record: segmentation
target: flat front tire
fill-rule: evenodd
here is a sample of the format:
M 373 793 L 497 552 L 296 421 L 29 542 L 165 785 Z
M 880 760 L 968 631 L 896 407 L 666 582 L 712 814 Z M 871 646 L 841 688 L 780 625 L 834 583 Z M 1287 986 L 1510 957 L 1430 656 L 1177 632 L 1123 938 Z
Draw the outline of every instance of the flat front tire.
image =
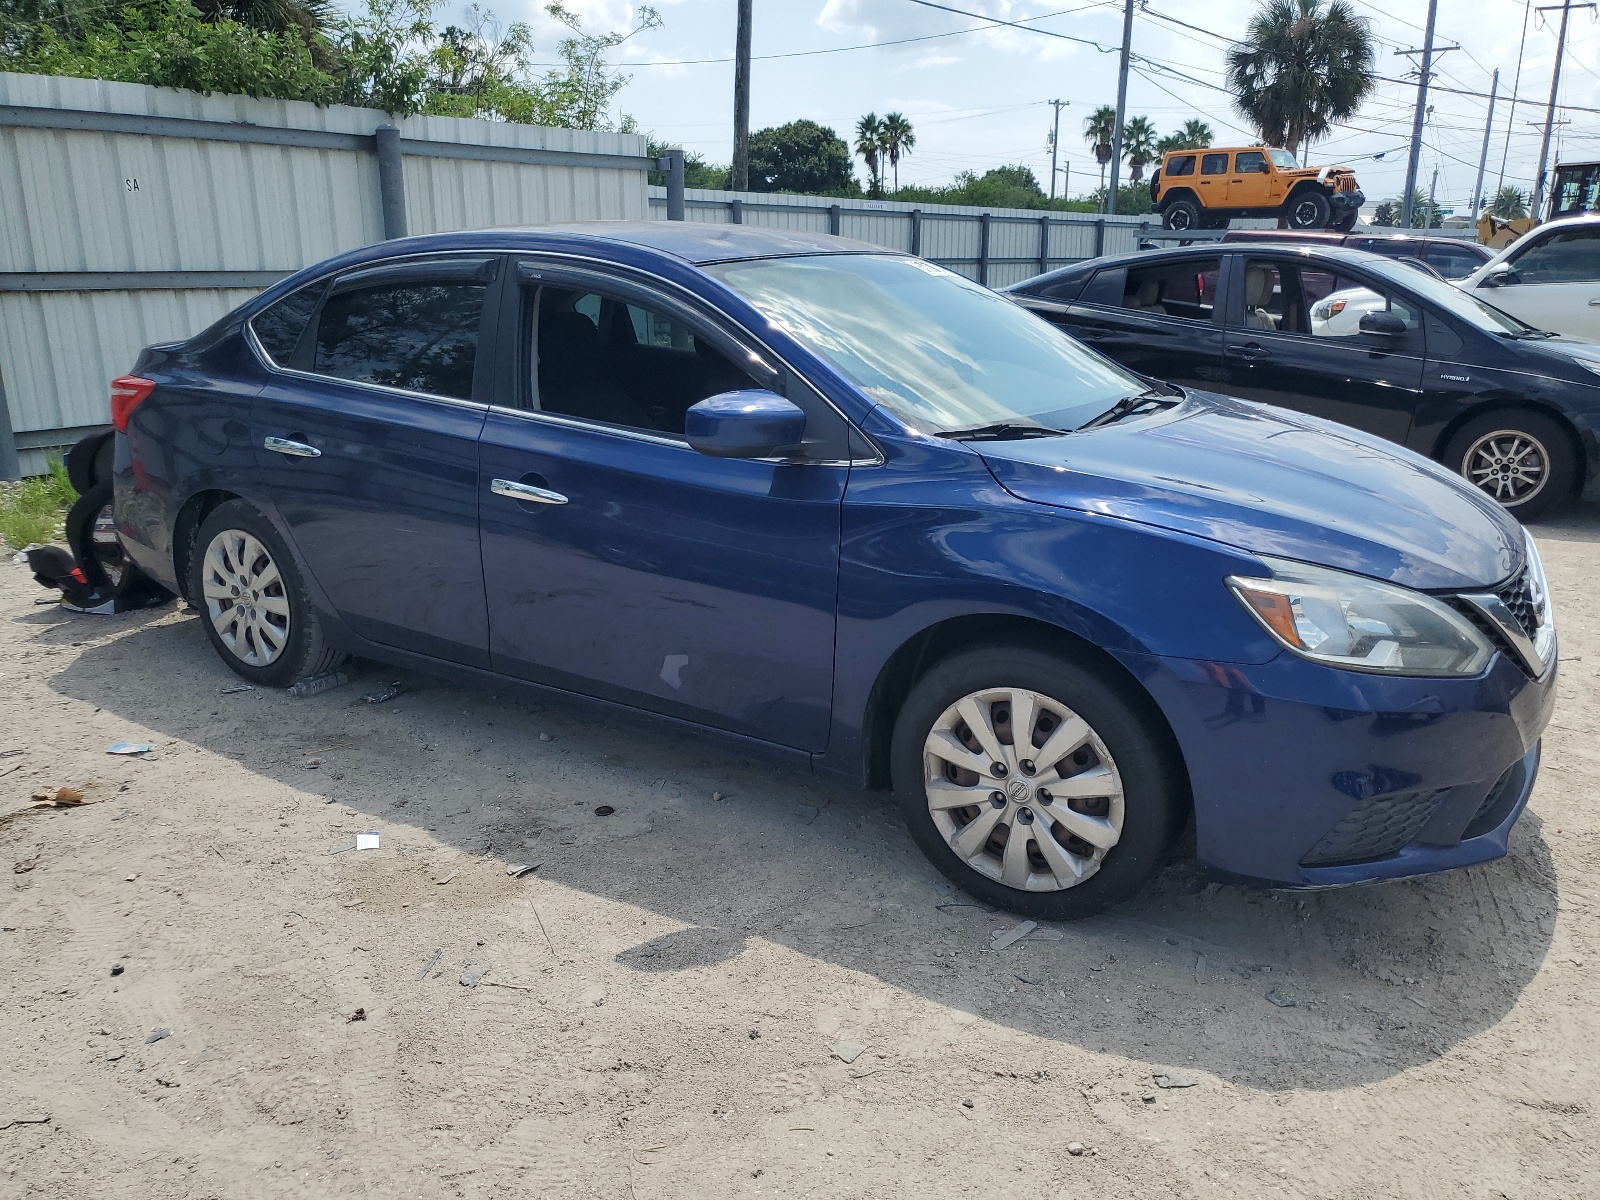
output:
M 216 507 L 200 525 L 191 559 L 189 590 L 213 647 L 230 669 L 252 683 L 270 687 L 286 687 L 299 680 L 328 672 L 345 656 L 327 645 L 319 618 L 294 558 L 270 521 L 247 501 L 233 500 Z
M 896 722 L 890 757 L 895 792 L 909 829 L 935 866 L 962 889 L 984 901 L 1032 918 L 1059 920 L 1090 916 L 1131 897 L 1154 875 L 1179 832 L 1188 809 L 1182 773 L 1148 715 L 1095 673 L 1053 654 L 1020 645 L 979 646 L 940 662 L 915 684 Z

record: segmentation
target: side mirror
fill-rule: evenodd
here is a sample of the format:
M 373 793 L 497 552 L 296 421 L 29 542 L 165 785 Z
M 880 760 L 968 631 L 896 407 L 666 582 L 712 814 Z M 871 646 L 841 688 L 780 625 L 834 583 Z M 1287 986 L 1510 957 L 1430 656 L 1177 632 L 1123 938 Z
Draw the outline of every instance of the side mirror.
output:
M 1372 310 L 1362 314 L 1358 326 L 1361 333 L 1398 337 L 1403 337 L 1407 332 L 1407 327 L 1403 319 L 1391 311 L 1385 310 Z
M 1502 263 L 1489 272 L 1481 282 L 1481 286 L 1493 288 L 1518 284 L 1522 282 L 1509 263 Z
M 699 452 L 713 457 L 753 459 L 771 457 L 801 441 L 806 419 L 803 410 L 788 400 L 772 392 L 758 389 L 745 389 L 712 396 L 691 406 L 685 415 L 685 435 L 690 445 Z

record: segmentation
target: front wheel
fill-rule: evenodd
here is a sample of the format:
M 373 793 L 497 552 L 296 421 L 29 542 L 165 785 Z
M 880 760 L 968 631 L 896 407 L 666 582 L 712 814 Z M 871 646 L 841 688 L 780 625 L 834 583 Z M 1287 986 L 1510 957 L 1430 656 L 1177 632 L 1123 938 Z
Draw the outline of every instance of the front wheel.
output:
M 1299 230 L 1319 230 L 1327 226 L 1331 213 L 1331 206 L 1326 195 L 1319 190 L 1305 190 L 1290 198 L 1285 211 L 1286 223 L 1289 228 Z
M 1453 436 L 1444 453 L 1444 463 L 1523 521 L 1536 519 L 1551 510 L 1571 493 L 1577 470 L 1577 456 L 1566 433 L 1551 417 L 1523 409 L 1488 413 L 1469 422 Z
M 935 666 L 915 686 L 895 724 L 891 765 L 895 790 L 909 829 L 935 866 L 962 889 L 984 901 L 1029 917 L 1060 920 L 1091 916 L 1134 895 L 1157 872 L 1187 813 L 1182 776 L 1147 716 L 1095 674 L 1065 659 L 1024 647 L 997 645 L 968 650 Z

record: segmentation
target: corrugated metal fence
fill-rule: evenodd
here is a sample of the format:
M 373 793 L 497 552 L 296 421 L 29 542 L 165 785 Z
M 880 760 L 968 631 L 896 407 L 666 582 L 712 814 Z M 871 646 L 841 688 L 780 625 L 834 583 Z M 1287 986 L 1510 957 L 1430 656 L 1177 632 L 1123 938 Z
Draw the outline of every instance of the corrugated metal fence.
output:
M 378 111 L 200 94 L 102 81 L 0 73 L 0 477 L 41 466 L 41 448 L 69 444 L 82 429 L 107 422 L 107 380 L 129 369 L 142 345 L 189 336 L 278 278 L 331 255 L 403 233 L 588 219 L 642 219 L 647 211 L 644 137 L 433 117 L 408 118 L 395 124 Z
M 685 190 L 685 219 L 692 221 L 738 223 L 830 233 L 917 254 L 992 287 L 1003 287 L 1061 265 L 1103 255 L 1133 252 L 1144 242 L 1216 240 L 1220 231 L 1194 231 L 1179 235 L 1162 230 L 1159 218 L 908 203 L 781 194 Z M 664 219 L 667 205 L 665 188 L 650 188 L 651 216 Z

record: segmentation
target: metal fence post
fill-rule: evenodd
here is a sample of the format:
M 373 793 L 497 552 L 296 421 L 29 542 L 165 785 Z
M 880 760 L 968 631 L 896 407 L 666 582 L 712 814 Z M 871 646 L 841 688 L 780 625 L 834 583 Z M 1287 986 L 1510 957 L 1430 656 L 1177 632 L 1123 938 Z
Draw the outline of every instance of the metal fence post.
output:
M 11 481 L 20 478 L 20 462 L 6 396 L 3 377 L 0 377 L 0 480 Z
M 730 219 L 733 224 L 743 224 L 743 201 L 738 198 L 733 198 L 730 202 Z
M 400 137 L 398 128 L 392 125 L 381 125 L 374 131 L 374 147 L 377 160 L 384 239 L 393 239 L 407 237 L 407 219 L 402 156 L 399 143 Z
M 842 229 L 842 206 L 836 204 L 829 206 L 829 233 L 835 236 L 840 236 Z
M 674 148 L 669 150 L 657 160 L 657 168 L 666 174 L 666 198 L 667 220 L 672 221 L 685 221 L 684 185 L 684 149 Z
M 991 224 L 990 214 L 986 212 L 981 214 L 979 218 L 980 228 L 980 245 L 978 267 L 978 283 L 983 286 L 988 286 Z
M 1103 216 L 1096 219 L 1095 224 L 1095 234 L 1094 257 L 1100 257 L 1104 255 L 1106 228 L 1106 221 Z
M 1039 270 L 1042 275 L 1049 270 L 1049 255 L 1050 219 L 1048 215 L 1044 215 L 1039 218 L 1040 231 L 1039 236 L 1039 253 L 1038 260 Z
M 910 253 L 915 256 L 921 256 L 922 232 L 922 211 L 919 209 L 910 211 Z

